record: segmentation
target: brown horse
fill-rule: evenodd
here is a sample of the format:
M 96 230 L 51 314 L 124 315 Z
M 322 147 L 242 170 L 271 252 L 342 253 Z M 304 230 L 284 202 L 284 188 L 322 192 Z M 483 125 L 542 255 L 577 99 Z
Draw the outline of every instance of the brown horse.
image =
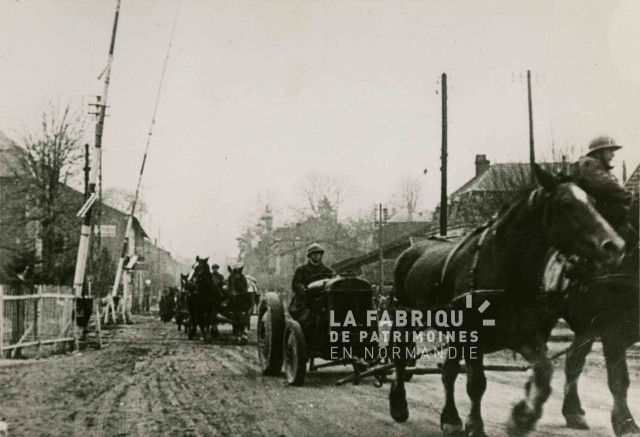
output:
M 190 341 L 194 338 L 198 325 L 200 328 L 203 340 L 207 340 L 212 326 L 215 327 L 215 321 L 217 312 L 221 303 L 221 296 L 219 290 L 214 285 L 208 263 L 208 258 L 202 258 L 196 257 L 196 262 L 190 275 L 191 279 L 191 287 L 188 288 L 187 301 L 190 322 L 189 331 L 189 337 Z
M 640 318 L 639 303 L 639 251 L 637 242 L 615 274 L 589 278 L 579 281 L 570 291 L 569 300 L 570 304 L 564 317 L 576 335 L 567 356 L 565 367 L 565 396 L 562 410 L 568 427 L 576 429 L 589 429 L 578 395 L 578 381 L 585 364 L 586 357 L 591 350 L 596 335 L 600 335 L 607 370 L 609 386 L 614 399 L 611 421 L 616 436 L 640 436 L 640 428 L 635 422 L 627 404 L 627 393 L 630 383 L 626 359 L 626 350 L 632 345 L 640 340 L 639 322 Z M 630 210 L 629 222 L 638 232 L 639 208 L 638 200 L 636 196 Z
M 539 304 L 540 282 L 545 256 L 552 245 L 562 253 L 587 258 L 596 266 L 605 269 L 618 267 L 623 254 L 624 242 L 590 204 L 587 195 L 573 183 L 561 181 L 534 165 L 535 174 L 542 187 L 517 196 L 492 222 L 472 233 L 458 245 L 439 241 L 425 241 L 410 248 L 399 257 L 394 271 L 394 295 L 398 308 L 413 309 L 425 312 L 435 308 L 453 307 L 467 296 L 484 296 L 478 290 L 491 290 L 498 293 L 499 298 L 490 300 L 495 326 L 486 326 L 478 320 L 465 321 L 463 328 L 477 330 L 476 356 L 468 356 L 469 345 L 460 341 L 451 343 L 442 370 L 442 379 L 445 391 L 445 404 L 441 416 L 441 426 L 445 435 L 465 435 L 454 400 L 454 384 L 460 369 L 460 361 L 464 352 L 467 368 L 467 392 L 472 403 L 466 426 L 466 436 L 485 436 L 481 410 L 481 400 L 486 388 L 483 360 L 484 354 L 504 349 L 518 351 L 532 365 L 532 376 L 526 387 L 526 398 L 513 407 L 509 431 L 510 435 L 523 435 L 532 430 L 542 413 L 542 406 L 551 393 L 552 364 L 547 356 L 546 342 L 559 316 L 559 309 Z M 398 422 L 407 421 L 409 414 L 404 384 L 408 359 L 395 359 L 396 375 L 389 394 L 391 416 Z
M 232 320 L 233 333 L 238 339 L 240 343 L 246 343 L 248 339 L 246 332 L 250 325 L 251 308 L 253 307 L 253 303 L 254 295 L 249 293 L 249 283 L 243 272 L 243 267 L 237 267 L 231 268 L 229 265 L 228 289 L 229 297 L 227 305 L 227 310 Z

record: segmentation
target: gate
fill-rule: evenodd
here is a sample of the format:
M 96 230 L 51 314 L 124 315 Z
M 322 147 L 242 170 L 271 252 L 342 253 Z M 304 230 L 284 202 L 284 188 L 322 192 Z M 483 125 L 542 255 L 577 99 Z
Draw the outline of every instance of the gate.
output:
M 39 285 L 31 288 L 21 285 L 0 285 L 0 357 L 7 355 L 13 358 L 22 348 L 31 347 L 37 347 L 39 352 L 40 346 L 54 344 L 75 342 L 74 309 L 75 298 L 71 287 L 61 286 Z

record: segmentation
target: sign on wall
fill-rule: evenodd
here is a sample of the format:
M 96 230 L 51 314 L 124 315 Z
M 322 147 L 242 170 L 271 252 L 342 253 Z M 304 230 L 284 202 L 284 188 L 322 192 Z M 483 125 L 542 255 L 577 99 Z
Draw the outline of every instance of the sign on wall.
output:
M 116 237 L 116 225 L 101 225 L 100 228 L 99 232 L 101 237 Z M 98 227 L 94 227 L 94 234 L 98 236 Z

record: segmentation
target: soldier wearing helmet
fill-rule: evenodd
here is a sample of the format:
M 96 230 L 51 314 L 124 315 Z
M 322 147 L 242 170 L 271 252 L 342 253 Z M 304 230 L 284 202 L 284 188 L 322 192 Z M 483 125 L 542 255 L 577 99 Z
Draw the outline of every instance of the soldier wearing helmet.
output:
M 613 167 L 611 163 L 616 151 L 622 148 L 613 138 L 606 136 L 596 137 L 590 144 L 588 153 L 577 161 L 572 167 L 572 175 L 576 184 L 594 198 L 596 208 L 601 214 L 627 243 L 627 247 L 634 247 L 637 240 L 637 235 L 627 222 L 627 216 L 632 196 L 618 181 L 611 171 Z
M 307 287 L 312 282 L 334 276 L 334 271 L 327 266 L 321 261 L 325 250 L 319 244 L 313 243 L 307 248 L 307 263 L 297 268 L 294 274 L 292 282 L 292 289 L 293 293 L 289 308 L 289 312 L 293 318 L 297 320 L 301 325 L 306 334 L 308 334 L 310 326 L 313 322 L 311 311 L 308 305 Z

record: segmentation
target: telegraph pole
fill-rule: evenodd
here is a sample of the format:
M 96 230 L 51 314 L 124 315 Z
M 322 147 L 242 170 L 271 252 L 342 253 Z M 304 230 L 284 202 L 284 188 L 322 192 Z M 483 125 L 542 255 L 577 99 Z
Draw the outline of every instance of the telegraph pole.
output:
M 90 169 L 91 169 L 90 165 L 90 161 L 89 144 L 85 144 L 85 164 L 83 169 L 84 173 L 84 200 L 86 201 L 89 196 L 89 183 Z
M 383 204 L 379 204 L 377 209 L 378 239 L 379 274 L 379 292 L 382 293 L 384 284 L 384 270 L 383 266 L 384 260 L 383 246 L 382 235 L 382 231 L 383 225 L 387 222 L 388 216 L 388 212 L 387 208 L 383 208 Z
M 534 133 L 533 128 L 532 98 L 531 83 L 531 74 L 530 70 L 527 70 L 527 78 L 528 100 L 529 127 L 530 159 L 530 175 L 532 184 L 535 184 L 535 180 L 536 181 L 534 172 L 533 167 L 535 163 Z
M 82 226 L 75 273 L 74 278 L 74 292 L 76 297 L 81 296 L 83 288 L 88 253 L 90 244 L 91 232 L 92 206 L 97 199 L 96 186 L 101 159 L 102 147 L 102 138 L 107 100 L 114 49 L 121 0 L 118 0 L 116 8 L 109 52 L 108 64 L 103 73 L 104 79 L 104 85 L 102 97 L 98 107 L 98 118 L 96 126 L 95 135 L 94 153 L 92 157 L 93 161 L 88 182 L 88 191 L 89 195 L 78 215 L 84 218 Z
M 440 212 L 440 235 L 445 236 L 447 235 L 447 217 L 448 213 L 447 192 L 447 77 L 446 73 L 443 73 L 441 85 L 442 87 L 442 137 L 441 160 L 441 189 Z

